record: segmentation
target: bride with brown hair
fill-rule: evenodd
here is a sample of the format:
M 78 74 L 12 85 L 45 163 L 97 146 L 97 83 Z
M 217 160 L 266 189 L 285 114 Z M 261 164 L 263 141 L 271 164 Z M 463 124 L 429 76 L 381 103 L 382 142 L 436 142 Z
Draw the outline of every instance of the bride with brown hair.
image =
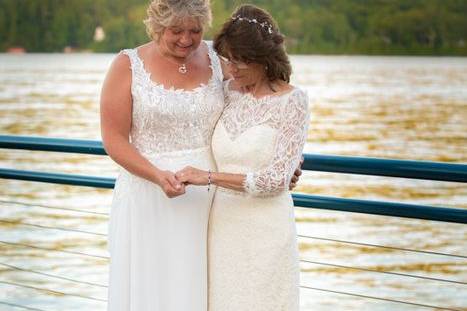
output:
M 304 91 L 289 84 L 291 68 L 283 43 L 284 39 L 270 14 L 252 5 L 244 5 L 237 9 L 214 39 L 214 47 L 220 56 L 232 78 L 224 84 L 225 108 L 216 126 L 212 140 L 212 148 L 217 167 L 217 172 L 191 167 L 187 167 L 176 173 L 177 179 L 187 184 L 200 185 L 216 185 L 217 189 L 211 210 L 209 225 L 208 259 L 209 263 L 209 311 L 228 311 L 249 310 L 260 311 L 299 310 L 299 269 L 293 201 L 288 186 L 301 157 L 307 134 L 308 118 L 308 98 Z

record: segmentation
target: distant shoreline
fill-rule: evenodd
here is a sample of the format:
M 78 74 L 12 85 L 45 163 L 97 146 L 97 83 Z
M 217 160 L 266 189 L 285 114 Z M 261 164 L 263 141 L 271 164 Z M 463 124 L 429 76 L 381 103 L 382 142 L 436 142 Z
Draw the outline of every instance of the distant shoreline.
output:
M 445 54 L 446 55 L 432 54 L 374 54 L 334 53 L 311 53 L 307 54 L 301 53 L 289 53 L 290 56 L 320 56 L 325 57 L 329 56 L 344 57 L 418 57 L 423 58 L 423 57 L 446 58 L 467 58 L 467 55 Z M 120 51 L 110 51 L 106 52 L 100 51 L 88 51 L 60 52 L 49 52 L 45 51 L 37 52 L 39 51 L 29 52 L 13 53 L 5 51 L 0 51 L 0 55 L 14 55 L 18 56 L 27 55 L 50 54 L 65 55 L 75 55 L 98 54 L 116 54 Z

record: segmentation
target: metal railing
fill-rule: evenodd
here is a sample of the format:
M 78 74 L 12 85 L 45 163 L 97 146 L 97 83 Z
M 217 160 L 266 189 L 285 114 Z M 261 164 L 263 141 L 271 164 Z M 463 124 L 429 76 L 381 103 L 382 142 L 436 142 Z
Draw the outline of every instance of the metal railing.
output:
M 303 166 L 304 170 L 397 177 L 467 183 L 467 164 L 457 164 L 356 157 L 316 155 L 306 154 Z M 439 221 L 466 224 L 467 220 L 467 210 L 463 209 L 377 201 L 348 199 L 300 194 L 293 194 L 294 204 L 299 207 L 341 211 Z M 76 140 L 38 137 L 10 136 L 0 136 L 0 148 L 102 155 L 106 154 L 101 142 L 89 140 Z M 0 168 L 0 178 L 53 183 L 113 189 L 115 178 L 108 178 L 68 174 L 39 172 Z M 303 263 L 408 277 L 461 285 L 466 286 L 467 282 L 386 271 L 381 271 L 301 259 Z M 299 235 L 299 238 L 311 239 L 369 247 L 385 248 L 395 250 L 467 259 L 467 255 L 424 251 L 349 241 L 330 239 L 322 237 Z M 456 309 L 359 294 L 328 289 L 318 288 L 302 285 L 301 288 L 338 294 L 435 309 L 452 310 Z M 100 259 L 108 261 L 108 256 L 103 256 L 66 250 L 58 250 L 39 246 L 0 240 L 0 244 L 24 248 L 32 248 Z M 81 284 L 87 283 L 89 286 L 106 287 L 106 285 L 87 282 L 23 268 L 13 264 L 0 262 L 0 266 L 12 270 L 23 271 L 50 278 L 63 279 Z M 55 295 L 66 295 L 104 302 L 103 299 L 38 288 L 22 284 L 16 284 L 0 280 L 0 284 L 23 287 L 49 293 Z M 45 229 L 61 230 L 104 237 L 106 234 L 68 228 L 50 227 L 29 223 L 13 221 L 17 225 L 30 226 Z M 42 310 L 10 302 L 0 301 L 0 304 L 28 310 Z M 107 218 L 107 213 L 99 213 L 49 206 L 41 206 L 45 208 L 57 209 L 102 215 Z M 27 203 L 0 201 L 2 203 L 27 205 Z M 7 219 L 0 219 L 2 223 L 14 223 Z
M 446 163 L 355 157 L 305 154 L 303 168 L 305 170 L 368 175 L 398 177 L 467 183 L 467 165 Z M 467 223 L 467 211 L 463 209 L 376 201 L 347 199 L 300 194 L 293 194 L 295 206 L 370 214 L 431 220 L 459 223 Z M 37 137 L 9 136 L 0 135 L 0 148 L 75 153 L 98 155 L 107 155 L 100 141 L 86 140 L 77 140 Z M 104 188 L 114 188 L 115 178 L 109 178 L 68 174 L 38 172 L 0 168 L 0 178 L 53 183 Z

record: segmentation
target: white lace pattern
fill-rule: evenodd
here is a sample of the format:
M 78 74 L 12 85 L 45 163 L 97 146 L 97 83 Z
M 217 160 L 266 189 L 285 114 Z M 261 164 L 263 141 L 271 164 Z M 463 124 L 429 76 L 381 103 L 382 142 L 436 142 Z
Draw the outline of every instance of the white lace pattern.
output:
M 133 107 L 132 126 L 130 135 L 132 144 L 144 155 L 149 156 L 171 152 L 195 149 L 210 146 L 213 129 L 223 109 L 223 100 L 217 96 L 222 90 L 222 73 L 219 60 L 209 45 L 209 55 L 211 63 L 212 75 L 208 83 L 191 90 L 176 89 L 172 88 L 168 89 L 164 86 L 153 81 L 149 72 L 145 69 L 143 61 L 139 56 L 136 49 L 129 49 L 121 51 L 130 58 L 132 73 L 132 89 Z
M 225 108 L 213 134 L 212 145 L 213 154 L 219 171 L 246 175 L 243 192 L 218 187 L 216 192 L 211 210 L 209 224 L 209 311 L 232 311 L 243 310 L 266 311 L 299 311 L 299 264 L 293 203 L 288 187 L 289 181 L 300 159 L 307 134 L 308 114 L 308 97 L 302 90 L 295 88 L 288 93 L 257 99 L 248 94 L 225 90 Z
M 276 130 L 276 135 L 273 150 L 273 154 L 266 163 L 259 163 L 255 166 L 250 166 L 250 170 L 246 172 L 244 183 L 245 191 L 250 194 L 260 196 L 275 194 L 288 189 L 288 185 L 295 169 L 300 161 L 303 148 L 307 135 L 308 121 L 309 117 L 308 108 L 308 98 L 306 93 L 297 88 L 286 94 L 277 96 L 269 96 L 257 99 L 250 95 L 228 90 L 228 82 L 225 91 L 225 99 L 226 107 L 222 116 L 221 120 L 230 139 L 235 140 L 252 127 L 266 126 Z

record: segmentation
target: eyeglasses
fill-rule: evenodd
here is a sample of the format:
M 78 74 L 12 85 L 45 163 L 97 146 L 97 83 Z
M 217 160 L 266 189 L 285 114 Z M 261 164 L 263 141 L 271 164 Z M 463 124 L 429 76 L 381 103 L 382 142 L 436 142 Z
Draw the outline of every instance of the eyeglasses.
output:
M 249 67 L 247 62 L 244 62 L 235 60 L 231 60 L 223 56 L 219 55 L 220 60 L 227 65 L 234 66 L 239 69 L 246 69 Z

